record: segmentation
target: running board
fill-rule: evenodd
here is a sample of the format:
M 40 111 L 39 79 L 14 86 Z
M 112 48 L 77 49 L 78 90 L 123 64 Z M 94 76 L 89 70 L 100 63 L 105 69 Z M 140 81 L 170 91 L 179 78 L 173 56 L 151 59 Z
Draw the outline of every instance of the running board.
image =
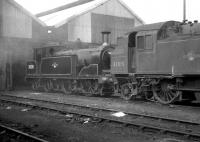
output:
M 196 88 L 180 88 L 175 90 L 179 91 L 177 90 L 182 91 L 187 91 L 196 92 L 200 92 L 200 89 Z

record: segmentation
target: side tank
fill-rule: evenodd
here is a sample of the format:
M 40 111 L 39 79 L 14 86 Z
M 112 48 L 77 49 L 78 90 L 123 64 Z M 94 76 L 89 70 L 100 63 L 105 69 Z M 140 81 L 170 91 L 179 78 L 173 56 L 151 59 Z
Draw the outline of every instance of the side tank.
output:
M 76 55 L 77 57 L 77 71 L 79 76 L 85 76 L 98 75 L 102 74 L 102 71 L 105 70 L 110 70 L 110 56 L 111 52 L 114 48 L 105 44 L 102 45 L 95 48 L 80 49 L 70 50 L 65 50 L 57 51 L 55 54 L 55 56 L 63 56 Z

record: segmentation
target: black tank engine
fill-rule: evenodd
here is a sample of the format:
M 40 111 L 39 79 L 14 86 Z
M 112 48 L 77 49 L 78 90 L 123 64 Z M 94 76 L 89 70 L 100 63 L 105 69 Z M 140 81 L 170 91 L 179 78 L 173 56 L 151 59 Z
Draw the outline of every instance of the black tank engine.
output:
M 43 87 L 45 91 L 59 90 L 65 92 L 70 92 L 83 93 L 88 95 L 97 94 L 101 91 L 105 90 L 102 84 L 102 80 L 101 76 L 105 74 L 110 68 L 110 62 L 111 57 L 110 56 L 111 52 L 114 48 L 105 43 L 102 45 L 98 45 L 90 47 L 88 43 L 88 48 L 78 49 L 67 49 L 66 46 L 51 46 L 40 48 L 34 49 L 35 55 L 35 61 L 27 62 L 27 74 L 26 79 L 32 82 L 32 89 L 38 89 L 41 87 Z M 113 92 L 113 90 L 111 91 L 107 89 L 108 91 Z

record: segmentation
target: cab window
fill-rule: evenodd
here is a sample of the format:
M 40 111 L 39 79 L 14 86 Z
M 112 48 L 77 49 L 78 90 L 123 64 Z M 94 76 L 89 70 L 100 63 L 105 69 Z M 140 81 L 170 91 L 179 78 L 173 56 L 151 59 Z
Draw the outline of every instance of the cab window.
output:
M 153 49 L 153 39 L 151 35 L 146 35 L 145 38 L 145 49 L 149 50 L 147 49 Z
M 144 49 L 144 44 L 145 46 L 144 41 L 144 36 L 138 36 L 137 39 L 137 48 L 140 49 Z
M 138 49 L 149 50 L 153 49 L 153 39 L 152 35 L 146 35 L 144 36 L 138 36 L 137 39 L 137 47 Z

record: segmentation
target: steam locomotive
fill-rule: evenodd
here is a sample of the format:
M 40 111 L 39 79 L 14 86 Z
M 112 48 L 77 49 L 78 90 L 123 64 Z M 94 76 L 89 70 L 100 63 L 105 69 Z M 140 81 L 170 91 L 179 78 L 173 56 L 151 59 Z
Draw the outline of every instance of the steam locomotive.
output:
M 75 43 L 68 43 L 67 45 L 59 46 L 61 45 L 56 45 L 39 48 L 34 49 L 34 56 L 35 60 L 27 63 L 27 72 L 26 79 L 32 83 L 32 89 L 36 90 L 42 87 L 45 91 L 49 92 L 50 91 L 57 90 L 61 91 L 65 93 L 71 92 L 75 93 L 79 93 L 87 95 L 92 95 L 102 93 L 106 91 L 113 92 L 113 87 L 110 88 L 108 87 L 105 88 L 106 83 L 101 84 L 101 76 L 110 69 L 110 56 L 111 52 L 115 47 L 109 46 L 105 43 L 102 45 L 94 45 L 85 43 L 81 43 L 82 45 Z
M 42 56 L 42 53 L 38 54 L 38 51 L 35 52 L 35 61 L 29 62 L 27 64 L 27 72 L 26 79 L 32 82 L 33 89 L 37 89 L 41 85 L 46 91 L 57 90 L 61 90 L 64 92 L 71 92 L 84 93 L 88 95 L 98 94 L 103 96 L 117 94 L 127 100 L 133 99 L 139 97 L 143 97 L 148 100 L 152 100 L 157 101 L 163 104 L 169 104 L 178 101 L 188 100 L 191 101 L 196 99 L 196 92 L 200 92 L 200 25 L 197 21 L 193 22 L 187 22 L 168 21 L 159 23 L 144 25 L 133 28 L 133 31 L 118 39 L 117 45 L 113 47 L 107 44 L 91 48 L 79 49 L 74 50 L 64 49 L 60 47 L 56 47 L 54 52 L 49 49 L 49 53 L 56 53 L 52 56 Z M 43 50 L 46 52 L 45 47 L 39 50 Z

